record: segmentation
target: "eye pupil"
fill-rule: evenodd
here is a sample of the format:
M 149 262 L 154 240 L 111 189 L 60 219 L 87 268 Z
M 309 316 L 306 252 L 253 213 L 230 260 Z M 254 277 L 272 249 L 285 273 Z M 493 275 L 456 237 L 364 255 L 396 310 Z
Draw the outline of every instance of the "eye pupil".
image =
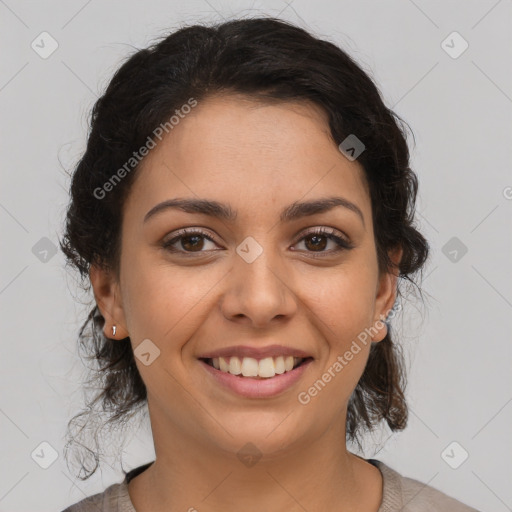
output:
M 181 242 L 184 249 L 188 250 L 192 249 L 193 250 L 198 248 L 199 246 L 199 250 L 201 250 L 204 244 L 204 240 L 202 236 L 200 235 L 191 235 L 183 237 Z M 192 240 L 193 238 L 195 241 L 194 243 L 190 244 L 187 243 L 188 240 Z M 199 244 L 197 243 L 199 240 Z
M 308 244 L 308 240 L 311 241 L 315 240 L 312 247 L 318 249 L 318 248 L 323 249 L 325 248 L 326 244 L 326 237 L 322 235 L 315 234 L 313 235 L 308 236 L 310 237 L 306 237 L 306 247 Z M 323 243 L 318 243 L 318 239 L 323 239 Z

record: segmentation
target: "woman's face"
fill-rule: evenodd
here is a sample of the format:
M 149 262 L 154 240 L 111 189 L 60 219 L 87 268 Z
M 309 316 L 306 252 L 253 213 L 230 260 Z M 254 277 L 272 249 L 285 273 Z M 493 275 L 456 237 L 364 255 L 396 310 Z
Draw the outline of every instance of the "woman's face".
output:
M 201 101 L 145 158 L 124 206 L 119 283 L 96 268 L 90 273 L 96 297 L 108 322 L 105 333 L 110 337 L 112 323 L 118 327 L 117 337 L 130 336 L 139 371 L 146 386 L 156 450 L 171 438 L 192 441 L 197 446 L 236 453 L 250 442 L 265 455 L 278 454 L 313 441 L 332 430 L 343 441 L 347 403 L 365 367 L 371 341 L 381 341 L 386 329 L 374 329 L 363 344 L 361 335 L 390 310 L 395 300 L 396 278 L 390 274 L 379 276 L 369 194 L 360 164 L 345 157 L 330 138 L 326 115 L 317 107 L 303 103 L 265 105 L 241 96 L 224 96 Z M 296 370 L 282 372 L 285 356 L 308 357 Z M 205 358 L 212 358 L 223 353 L 229 372 L 214 368 Z M 281 371 L 274 377 L 251 377 L 236 375 L 241 364 L 244 373 Z M 176 199 L 188 201 L 188 207 L 154 207 Z M 184 227 L 189 233 L 177 238 Z M 331 235 L 341 238 L 341 247 Z

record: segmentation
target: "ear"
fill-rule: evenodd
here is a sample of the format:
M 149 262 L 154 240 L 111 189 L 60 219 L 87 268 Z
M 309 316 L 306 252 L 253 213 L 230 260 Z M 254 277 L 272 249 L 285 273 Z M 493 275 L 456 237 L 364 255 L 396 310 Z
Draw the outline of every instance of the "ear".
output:
M 374 323 L 372 329 L 376 334 L 372 335 L 372 341 L 377 342 L 382 341 L 385 337 L 387 333 L 387 327 L 383 320 L 388 316 L 390 311 L 394 306 L 397 294 L 398 269 L 393 269 L 392 271 L 383 273 L 380 277 L 378 282 L 375 306 L 375 314 Z M 402 257 L 403 249 L 399 246 L 388 253 L 390 258 L 395 266 L 397 267 Z
M 93 289 L 96 302 L 105 321 L 103 330 L 104 334 L 107 338 L 121 340 L 129 336 L 126 325 L 124 312 L 120 298 L 121 296 L 119 288 L 119 284 L 112 271 L 107 270 L 96 265 L 91 264 L 89 272 L 89 276 Z M 116 333 L 114 337 L 112 326 L 116 326 Z

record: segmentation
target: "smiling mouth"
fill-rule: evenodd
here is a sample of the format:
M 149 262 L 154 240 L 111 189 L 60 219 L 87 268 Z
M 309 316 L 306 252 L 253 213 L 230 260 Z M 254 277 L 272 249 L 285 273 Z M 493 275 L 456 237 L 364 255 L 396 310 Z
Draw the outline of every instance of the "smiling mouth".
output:
M 258 359 L 247 357 L 240 358 L 235 356 L 230 357 L 206 358 L 200 358 L 200 360 L 219 371 L 243 378 L 264 379 L 268 379 L 294 370 L 306 362 L 313 359 L 312 357 L 303 358 L 288 356 L 269 357 Z

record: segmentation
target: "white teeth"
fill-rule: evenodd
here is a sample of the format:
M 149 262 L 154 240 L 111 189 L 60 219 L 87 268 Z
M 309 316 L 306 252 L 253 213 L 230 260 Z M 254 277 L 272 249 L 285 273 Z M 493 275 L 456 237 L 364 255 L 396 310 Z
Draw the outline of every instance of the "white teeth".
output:
M 241 369 L 243 377 L 254 377 L 258 376 L 259 366 L 258 361 L 253 358 L 246 357 L 242 359 Z
M 214 358 L 211 360 L 213 367 L 221 371 L 236 375 L 241 375 L 244 377 L 256 377 L 269 378 L 273 377 L 277 374 L 282 374 L 293 369 L 301 360 L 301 358 L 290 356 L 267 357 L 260 360 L 254 358 L 248 357 L 241 358 L 234 356 L 229 358 L 225 357 Z
M 275 370 L 274 361 L 272 357 L 268 357 L 259 361 L 259 368 L 258 375 L 261 377 L 271 377 L 275 376 Z
M 282 356 L 278 356 L 280 357 L 275 358 L 275 373 L 278 374 L 283 374 L 285 371 L 285 366 L 284 357 Z
M 225 358 L 224 357 L 220 357 L 218 358 L 219 362 L 220 370 L 225 372 L 229 372 L 229 365 Z
M 230 373 L 234 375 L 238 375 L 242 373 L 242 364 L 239 358 L 235 356 L 230 358 L 229 370 L 229 374 Z

